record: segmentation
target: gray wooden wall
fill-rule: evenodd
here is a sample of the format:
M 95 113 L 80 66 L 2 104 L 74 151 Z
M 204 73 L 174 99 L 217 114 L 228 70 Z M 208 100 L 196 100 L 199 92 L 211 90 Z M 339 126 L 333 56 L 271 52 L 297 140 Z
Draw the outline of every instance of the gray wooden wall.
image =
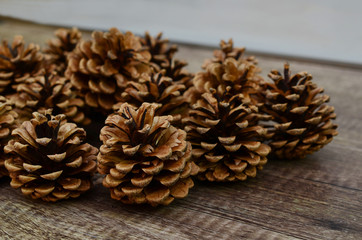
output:
M 166 0 L 135 0 L 131 1 L 119 0 L 77 0 L 73 1 L 69 0 L 58 1 L 54 0 L 0 0 L 0 15 L 16 17 L 23 19 L 49 24 L 81 27 L 87 29 L 105 29 L 115 26 L 123 30 L 130 30 L 141 35 L 146 29 L 155 34 L 161 30 L 172 40 L 179 42 L 215 46 L 223 39 L 233 38 L 237 45 L 247 46 L 248 50 L 259 52 L 326 60 L 347 63 L 362 64 L 362 26 L 361 1 L 357 0 L 271 0 L 267 1 L 245 0 Z

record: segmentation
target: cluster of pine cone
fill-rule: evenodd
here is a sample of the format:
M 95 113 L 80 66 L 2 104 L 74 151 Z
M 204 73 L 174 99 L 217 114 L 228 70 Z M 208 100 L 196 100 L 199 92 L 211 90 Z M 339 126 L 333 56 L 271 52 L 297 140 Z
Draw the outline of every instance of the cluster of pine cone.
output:
M 110 189 L 111 197 L 126 203 L 136 204 L 167 205 L 175 199 L 187 196 L 189 190 L 194 184 L 191 176 L 208 181 L 235 181 L 255 177 L 267 162 L 267 156 L 272 156 L 284 159 L 300 159 L 329 143 L 337 133 L 336 126 L 332 121 L 335 117 L 334 108 L 325 104 L 330 98 L 312 80 L 312 76 L 305 71 L 291 75 L 289 65 L 285 64 L 283 73 L 273 69 L 268 76 L 272 81 L 265 80 L 260 75 L 260 70 L 254 57 L 244 57 L 245 48 L 234 48 L 232 40 L 220 42 L 220 49 L 214 51 L 214 56 L 206 60 L 200 72 L 193 74 L 185 70 L 186 62 L 176 59 L 177 46 L 171 45 L 160 34 L 154 37 L 147 33 L 141 38 L 130 32 L 124 33 L 114 28 L 106 32 L 93 31 L 91 40 L 83 40 L 80 32 L 75 29 L 57 29 L 54 39 L 50 40 L 44 49 L 34 44 L 25 44 L 22 36 L 16 36 L 12 42 L 3 41 L 0 47 L 0 176 L 10 176 L 12 187 L 21 189 L 22 193 L 36 199 L 51 201 L 77 197 L 91 188 L 93 175 L 97 172 L 104 175 L 103 185 Z M 87 143 L 85 127 L 95 120 L 96 115 L 106 118 L 104 125 L 99 134 L 102 144 L 99 149 Z

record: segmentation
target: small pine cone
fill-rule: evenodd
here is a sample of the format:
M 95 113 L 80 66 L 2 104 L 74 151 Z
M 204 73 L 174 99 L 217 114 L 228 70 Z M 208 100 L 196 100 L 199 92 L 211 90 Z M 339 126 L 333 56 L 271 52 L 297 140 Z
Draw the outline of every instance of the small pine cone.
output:
M 196 165 L 200 168 L 198 176 L 199 180 L 218 181 L 229 181 L 244 180 L 248 177 L 256 177 L 257 170 L 261 170 L 267 161 L 267 156 L 270 151 L 270 147 L 262 142 L 267 130 L 258 124 L 258 121 L 264 119 L 263 115 L 258 113 L 258 109 L 255 105 L 249 107 L 243 103 L 243 94 L 232 95 L 232 87 L 228 86 L 225 94 L 220 96 L 213 88 L 210 93 L 204 93 L 197 103 L 192 106 L 193 110 L 189 112 L 190 117 L 186 118 L 186 126 L 187 138 L 192 144 L 192 154 Z
M 158 106 L 157 104 L 145 103 L 137 110 L 127 103 L 123 103 L 120 107 L 119 111 L 109 116 L 106 121 L 106 125 L 101 131 L 100 137 L 103 142 L 98 157 L 98 171 L 102 174 L 107 174 L 103 181 L 103 185 L 111 190 L 111 197 L 124 203 L 131 204 L 138 204 L 147 203 L 155 206 L 160 204 L 167 205 L 172 202 L 175 198 L 183 198 L 187 196 L 189 190 L 193 185 L 190 175 L 196 174 L 198 168 L 190 161 L 191 153 L 191 147 L 190 143 L 186 141 L 186 134 L 183 130 L 175 128 L 170 124 L 171 116 L 155 116 L 155 112 Z
M 289 64 L 284 64 L 284 76 L 275 69 L 268 75 L 273 81 L 273 83 L 265 83 L 265 103 L 261 110 L 271 115 L 275 125 L 270 131 L 272 135 L 270 145 L 274 154 L 279 158 L 284 159 L 299 159 L 318 150 L 331 141 L 338 133 L 336 130 L 337 126 L 331 121 L 337 117 L 334 111 L 334 107 L 324 104 L 331 99 L 326 95 L 320 95 L 324 90 L 311 81 L 313 77 L 306 72 L 301 72 L 291 76 L 289 69 Z
M 80 96 L 85 98 L 86 104 L 104 113 L 110 113 L 113 105 L 122 100 L 121 95 L 124 89 L 127 85 L 128 81 L 137 79 L 141 74 L 150 70 L 148 63 L 151 57 L 149 52 L 143 48 L 138 37 L 135 36 L 130 32 L 123 33 L 113 27 L 107 32 L 93 32 L 91 41 L 83 41 L 78 44 L 76 48 L 68 57 L 68 67 L 66 71 L 66 76 L 70 78 L 73 86 L 78 92 Z
M 229 39 L 228 43 L 223 40 L 220 41 L 220 49 L 214 51 L 214 58 L 205 60 L 204 64 L 202 65 L 203 69 L 207 69 L 207 66 L 212 63 L 218 63 L 222 64 L 227 58 L 233 58 L 238 61 L 242 62 L 243 64 L 250 65 L 257 65 L 258 62 L 254 56 L 244 57 L 245 49 L 244 47 L 240 48 L 234 48 L 232 39 Z M 260 70 L 258 67 L 258 71 L 260 72 Z
M 148 32 L 146 32 L 144 37 L 140 40 L 142 45 L 147 48 L 151 55 L 150 63 L 157 69 L 155 70 L 161 70 L 158 68 L 164 68 L 161 66 L 165 65 L 169 65 L 171 60 L 174 56 L 178 49 L 177 45 L 173 45 L 169 47 L 168 42 L 169 44 L 169 39 L 162 39 L 162 32 L 159 33 L 156 37 L 152 37 Z
M 96 170 L 96 157 L 98 150 L 92 146 L 83 142 L 85 138 L 85 131 L 73 123 L 67 123 L 64 119 L 64 115 L 51 116 L 51 111 L 46 110 L 44 115 L 37 112 L 32 113 L 34 117 L 31 121 L 26 121 L 19 127 L 12 132 L 14 139 L 10 140 L 8 144 L 5 148 L 5 152 L 11 154 L 11 157 L 5 161 L 5 165 L 12 180 L 10 184 L 14 188 L 21 188 L 22 193 L 29 196 L 34 199 L 40 198 L 46 201 L 56 201 L 61 199 L 74 198 L 78 196 L 91 188 L 92 183 L 91 179 Z
M 71 85 L 70 80 L 64 77 L 60 76 L 55 72 L 51 74 L 47 73 L 34 77 L 28 78 L 24 83 L 17 85 L 17 94 L 12 95 L 10 98 L 15 102 L 16 110 L 19 114 L 21 119 L 28 120 L 31 118 L 33 112 L 52 108 L 54 115 L 61 114 L 65 114 L 67 118 L 67 121 L 74 122 L 78 124 L 87 125 L 90 123 L 90 119 L 86 117 L 82 110 L 84 107 L 84 101 L 78 97 L 76 95 L 71 89 Z
M 40 51 L 39 45 L 31 44 L 27 46 L 25 44 L 22 36 L 15 36 L 11 46 L 5 39 L 0 46 L 0 94 L 6 95 L 14 93 L 17 85 L 22 82 L 29 77 L 34 76 L 41 70 L 43 55 Z
M 192 104 L 202 97 L 200 96 L 206 92 L 210 92 L 210 88 L 216 89 L 220 95 L 224 93 L 227 86 L 232 86 L 231 90 L 235 95 L 240 93 L 244 94 L 243 102 L 246 103 L 259 104 L 260 102 L 259 92 L 261 91 L 260 84 L 264 81 L 262 77 L 258 75 L 257 66 L 250 64 L 249 65 L 230 57 L 221 63 L 211 63 L 207 65 L 207 70 L 196 74 L 193 80 L 193 87 L 188 90 L 185 94 L 185 96 Z
M 186 88 L 184 84 L 180 83 L 176 83 L 170 78 L 165 76 L 165 69 L 157 73 L 146 74 L 142 74 L 141 78 L 136 82 L 129 82 L 128 86 L 122 94 L 123 101 L 129 103 L 138 108 L 145 102 L 156 103 L 161 104 L 161 107 L 157 108 L 156 113 L 157 116 L 166 115 L 173 115 L 173 123 L 181 120 L 181 114 L 188 106 L 186 99 L 182 96 Z M 114 110 L 118 110 L 122 103 L 122 101 L 114 106 Z
M 16 126 L 17 113 L 12 110 L 12 103 L 4 97 L 0 95 L 0 178 L 3 176 L 7 176 L 8 172 L 5 167 L 4 164 L 5 161 L 8 156 L 4 153 L 4 146 L 7 144 L 11 137 L 11 132 Z
M 67 65 L 67 55 L 75 49 L 76 45 L 81 41 L 82 35 L 80 31 L 76 28 L 68 29 L 61 28 L 56 30 L 54 34 L 57 37 L 48 41 L 47 48 L 43 51 L 46 53 L 47 63 L 48 64 L 55 67 L 53 69 L 60 73 L 64 73 Z
M 177 45 L 173 45 L 169 46 L 168 43 L 169 43 L 168 39 L 162 39 L 162 33 L 160 33 L 155 37 L 150 36 L 150 35 L 147 31 L 145 35 L 141 40 L 142 45 L 146 47 L 150 51 L 151 57 L 150 64 L 155 71 L 158 72 L 165 69 L 165 76 L 172 78 L 174 82 L 185 84 L 187 88 L 192 86 L 192 81 L 193 75 L 187 72 L 185 68 L 188 64 L 184 61 L 173 58 L 178 49 Z

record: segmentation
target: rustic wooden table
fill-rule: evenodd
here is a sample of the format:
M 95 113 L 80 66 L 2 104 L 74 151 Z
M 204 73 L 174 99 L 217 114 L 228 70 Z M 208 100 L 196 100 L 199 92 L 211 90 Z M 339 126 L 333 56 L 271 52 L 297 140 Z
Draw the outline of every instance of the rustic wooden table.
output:
M 274 68 L 281 69 L 287 59 L 293 71 L 306 70 L 313 74 L 316 83 L 325 88 L 327 94 L 331 96 L 331 104 L 335 106 L 338 115 L 339 135 L 328 146 L 303 160 L 293 161 L 270 160 L 263 171 L 259 172 L 256 178 L 234 183 L 213 183 L 197 182 L 187 198 L 175 201 L 168 207 L 131 206 L 125 205 L 111 199 L 108 190 L 102 187 L 99 179 L 95 179 L 96 184 L 93 190 L 78 199 L 68 200 L 55 203 L 47 203 L 26 198 L 20 192 L 10 188 L 8 178 L 0 179 L 0 239 L 172 239 L 352 239 L 362 239 L 362 110 L 362 68 L 315 63 L 308 61 L 258 55 L 259 62 L 265 76 L 269 70 Z M 0 17 L 0 39 L 11 39 L 16 34 L 23 34 L 27 42 L 42 44 L 51 37 L 55 27 L 44 26 Z M 179 58 L 189 61 L 189 71 L 198 71 L 204 59 L 212 55 L 212 49 L 188 46 L 180 46 Z M 89 33 L 85 33 L 85 37 L 89 37 Z

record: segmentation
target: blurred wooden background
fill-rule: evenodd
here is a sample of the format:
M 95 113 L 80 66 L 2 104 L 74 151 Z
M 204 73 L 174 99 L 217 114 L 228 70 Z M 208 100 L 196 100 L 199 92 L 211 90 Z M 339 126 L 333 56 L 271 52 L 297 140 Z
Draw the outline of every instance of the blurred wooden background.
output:
M 362 146 L 361 81 L 362 69 L 300 60 L 262 55 L 257 55 L 264 76 L 273 68 L 282 69 L 284 61 L 289 61 L 293 72 L 305 70 L 313 74 L 316 83 L 325 88 L 327 94 L 331 96 L 331 104 L 336 107 L 338 129 L 340 133 L 331 143 L 318 152 L 300 161 L 285 161 L 270 159 L 264 170 L 259 172 L 256 178 L 234 183 L 213 183 L 197 182 L 187 198 L 174 201 L 170 206 L 154 208 L 147 206 L 132 206 L 124 205 L 110 198 L 109 191 L 101 186 L 99 176 L 95 178 L 95 188 L 79 198 L 55 203 L 47 203 L 26 198 L 18 191 L 10 188 L 8 178 L 0 178 L 0 239 L 10 240 L 19 239 L 134 239 L 339 239 L 362 239 Z M 27 42 L 34 42 L 42 45 L 50 38 L 56 28 L 7 18 L 0 18 L 0 39 L 11 39 L 16 34 L 22 34 Z M 212 48 L 181 45 L 177 57 L 189 61 L 189 71 L 199 71 L 204 59 L 212 56 Z M 90 36 L 89 32 L 83 32 L 86 38 Z

